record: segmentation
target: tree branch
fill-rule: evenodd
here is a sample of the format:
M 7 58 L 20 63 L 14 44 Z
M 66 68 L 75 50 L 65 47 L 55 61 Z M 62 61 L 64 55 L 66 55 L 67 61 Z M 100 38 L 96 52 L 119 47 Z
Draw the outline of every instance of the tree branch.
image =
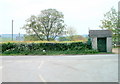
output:
M 34 28 L 32 28 L 32 29 L 40 40 L 43 40 L 38 34 Z

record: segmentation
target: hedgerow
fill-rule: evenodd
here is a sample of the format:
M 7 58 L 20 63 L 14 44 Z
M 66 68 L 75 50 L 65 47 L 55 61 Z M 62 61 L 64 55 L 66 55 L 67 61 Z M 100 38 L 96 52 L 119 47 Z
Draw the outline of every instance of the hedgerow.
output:
M 92 52 L 92 53 L 95 51 L 91 51 L 91 46 L 87 41 L 86 43 L 82 42 L 70 42 L 62 43 L 54 42 L 46 43 L 48 42 L 44 43 L 40 42 L 42 43 L 33 43 L 35 42 L 31 43 L 29 43 L 23 42 L 25 43 L 21 42 L 23 43 L 11 42 L 7 42 L 9 43 L 2 43 L 2 53 L 9 54 L 13 53 L 15 54 L 19 53 L 28 54 L 34 52 L 38 52 L 38 53 L 42 52 L 42 54 L 44 49 L 46 52 L 55 51 L 74 51 L 81 52 L 79 51 L 85 52 L 89 52 L 87 53 Z

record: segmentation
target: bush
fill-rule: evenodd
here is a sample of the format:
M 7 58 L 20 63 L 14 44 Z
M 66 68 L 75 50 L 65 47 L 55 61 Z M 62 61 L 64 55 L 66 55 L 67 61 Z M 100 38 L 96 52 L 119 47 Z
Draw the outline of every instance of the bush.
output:
M 87 45 L 88 48 L 91 49 L 92 49 L 92 43 L 90 38 L 88 38 Z

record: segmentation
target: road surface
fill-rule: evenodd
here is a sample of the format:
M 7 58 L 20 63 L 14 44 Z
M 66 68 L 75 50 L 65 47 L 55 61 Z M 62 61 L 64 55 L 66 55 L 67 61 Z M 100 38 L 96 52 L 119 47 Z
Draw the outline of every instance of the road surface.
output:
M 0 64 L 0 71 L 2 74 L 0 73 L 0 80 L 2 80 L 2 82 L 118 82 L 118 55 L 116 54 L 103 54 L 101 55 L 75 55 L 57 56 L 0 56 L 0 60 L 2 60 L 2 62 Z

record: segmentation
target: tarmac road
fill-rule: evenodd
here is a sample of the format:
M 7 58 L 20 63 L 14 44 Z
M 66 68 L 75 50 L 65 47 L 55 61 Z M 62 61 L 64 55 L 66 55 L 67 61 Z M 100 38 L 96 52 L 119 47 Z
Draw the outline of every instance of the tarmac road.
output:
M 2 82 L 118 82 L 118 55 L 116 54 L 104 54 L 100 55 L 100 54 L 98 55 L 74 55 L 56 56 L 0 56 L 0 61 L 2 58 L 2 63 L 0 63 L 0 71 L 2 74 L 0 73 L 0 80 L 2 80 Z

